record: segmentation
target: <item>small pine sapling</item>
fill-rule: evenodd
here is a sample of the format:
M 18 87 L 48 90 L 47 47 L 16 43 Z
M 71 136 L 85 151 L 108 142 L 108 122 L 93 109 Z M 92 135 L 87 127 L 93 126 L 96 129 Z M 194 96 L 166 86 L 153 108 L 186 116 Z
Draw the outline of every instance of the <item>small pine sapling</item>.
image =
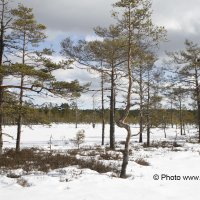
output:
M 78 150 L 80 148 L 80 144 L 84 143 L 85 141 L 85 130 L 81 129 L 83 130 L 79 130 L 77 133 L 75 138 L 73 140 L 72 138 L 72 142 L 78 147 Z

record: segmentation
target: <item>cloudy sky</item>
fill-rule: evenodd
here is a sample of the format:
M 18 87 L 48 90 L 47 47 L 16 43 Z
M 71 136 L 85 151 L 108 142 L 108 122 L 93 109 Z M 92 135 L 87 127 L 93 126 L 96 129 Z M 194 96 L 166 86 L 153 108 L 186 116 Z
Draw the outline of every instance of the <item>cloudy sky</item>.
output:
M 113 22 L 113 20 L 110 16 L 113 9 L 111 5 L 118 0 L 16 0 L 15 3 L 22 3 L 27 6 L 33 8 L 36 19 L 41 23 L 47 26 L 48 41 L 47 41 L 46 45 L 52 45 L 52 47 L 58 50 L 60 46 L 60 41 L 66 37 L 71 35 L 74 39 L 81 38 L 85 38 L 88 40 L 94 39 L 93 28 L 96 26 L 107 26 Z M 186 38 L 194 41 L 198 43 L 200 39 L 200 0 L 152 0 L 153 18 L 154 23 L 158 25 L 165 26 L 168 32 L 168 42 L 161 45 L 160 55 L 164 55 L 165 50 L 172 51 L 182 48 L 184 41 Z M 61 78 L 65 79 L 66 77 L 71 78 L 75 76 L 74 72 L 62 72 Z M 84 72 L 81 72 L 80 76 L 85 80 L 90 80 L 91 76 Z
M 49 0 L 18 0 L 14 2 L 21 2 L 27 6 L 34 8 L 34 13 L 38 21 L 46 25 L 50 42 L 56 47 L 59 45 L 59 41 L 69 35 L 75 37 L 73 38 L 85 37 L 89 40 L 93 35 L 93 27 L 98 25 L 102 26 L 106 26 L 112 23 L 113 19 L 109 16 L 112 10 L 112 4 L 117 1 L 115 0 Z M 153 16 L 153 20 L 156 24 L 164 26 L 168 31 L 168 36 L 169 42 L 165 44 L 163 48 L 173 50 L 181 47 L 185 39 L 188 38 L 198 42 L 200 37 L 200 0 L 152 0 Z

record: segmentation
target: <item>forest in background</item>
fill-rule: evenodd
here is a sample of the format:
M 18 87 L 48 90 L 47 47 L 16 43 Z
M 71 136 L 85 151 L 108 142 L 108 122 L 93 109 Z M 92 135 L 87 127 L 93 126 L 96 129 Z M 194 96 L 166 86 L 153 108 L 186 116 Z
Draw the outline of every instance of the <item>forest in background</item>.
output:
M 76 124 L 85 123 L 98 124 L 102 122 L 102 109 L 79 109 L 75 107 L 73 108 L 66 103 L 64 103 L 60 105 L 55 105 L 51 104 L 39 107 L 39 108 L 32 105 L 32 107 L 29 105 L 30 112 L 23 116 L 23 125 L 34 125 L 41 124 L 62 123 L 72 123 Z M 158 109 L 156 110 L 151 110 L 152 115 L 151 122 L 151 127 L 155 128 L 158 127 L 180 127 L 181 122 L 185 125 L 197 125 L 197 114 L 195 110 L 181 110 L 180 114 L 180 110 L 172 109 Z M 140 118 L 140 109 L 136 110 L 131 110 L 127 119 L 128 123 L 133 124 L 139 124 Z M 16 125 L 16 121 L 15 116 L 11 115 L 5 115 L 4 118 L 4 125 Z M 105 123 L 108 124 L 110 123 L 110 110 L 105 108 L 104 113 Z M 116 122 L 119 117 L 122 110 L 116 108 L 115 112 Z

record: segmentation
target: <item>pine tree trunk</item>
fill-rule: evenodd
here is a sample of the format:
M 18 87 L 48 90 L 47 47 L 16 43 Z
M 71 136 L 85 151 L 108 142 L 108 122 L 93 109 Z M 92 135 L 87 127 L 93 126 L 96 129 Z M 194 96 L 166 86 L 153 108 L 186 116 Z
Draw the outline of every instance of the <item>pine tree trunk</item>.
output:
M 139 143 L 142 143 L 143 141 L 143 112 L 140 107 L 140 123 L 139 121 L 140 125 L 139 138 Z
M 198 99 L 197 101 L 197 122 L 198 128 L 198 132 L 199 138 L 198 136 L 198 141 L 200 144 L 200 102 Z M 199 92 L 198 93 L 199 95 Z
M 199 138 L 198 142 L 200 143 L 200 101 L 198 101 L 198 128 Z
M 3 110 L 3 90 L 4 89 L 0 88 L 0 155 L 2 155 L 3 151 L 3 128 L 2 130 L 3 122 L 3 112 L 2 114 Z M 2 78 L 0 78 L 1 80 L 0 81 L 0 85 L 2 85 Z
M 104 145 L 105 141 L 105 121 L 103 117 L 102 119 L 102 145 Z
M 125 178 L 127 177 L 126 172 L 127 167 L 129 159 L 129 146 L 131 145 L 129 145 L 131 137 L 131 130 L 129 125 L 126 125 L 126 128 L 124 125 L 124 127 L 127 131 L 127 136 L 126 140 L 125 147 L 123 154 L 123 159 L 121 171 L 120 176 L 120 178 Z
M 93 120 L 92 127 L 95 128 L 96 121 L 96 117 L 95 106 L 95 95 L 94 97 L 95 93 L 93 96 Z
M 147 147 L 150 147 L 150 113 L 149 106 L 147 106 Z M 148 102 L 148 104 L 149 104 L 149 103 Z
M 147 147 L 151 146 L 150 145 L 150 75 L 148 70 L 148 89 L 147 94 L 148 92 L 147 96 L 148 94 L 147 101 Z
M 115 148 L 115 118 L 114 120 L 115 116 L 115 90 L 114 75 L 114 65 L 112 65 L 111 83 L 111 89 L 110 104 L 110 149 L 114 150 Z
M 139 139 L 139 143 L 142 143 L 143 141 L 143 134 L 142 136 L 143 132 L 143 91 L 142 87 L 143 83 L 142 76 L 142 67 L 140 64 L 140 83 L 139 81 L 140 92 L 139 97 L 140 95 L 140 123 L 139 121 L 140 125 L 140 130 Z
M 20 150 L 21 137 L 22 121 L 22 114 L 23 98 L 23 91 L 24 93 L 22 86 L 23 88 L 24 81 L 24 77 L 22 74 L 21 79 L 21 85 L 20 83 L 21 87 L 20 91 L 19 106 L 19 112 L 17 122 L 17 133 L 16 148 L 16 152 L 19 152 Z
M 17 120 L 17 133 L 16 148 L 16 152 L 19 152 L 20 150 L 21 136 L 22 122 L 22 117 L 20 113 Z
M 16 152 L 19 152 L 20 150 L 21 137 L 22 121 L 22 114 L 23 98 L 24 92 L 23 88 L 24 84 L 24 76 L 22 73 L 21 77 L 21 81 L 20 85 L 21 87 L 19 97 L 19 112 L 17 122 L 17 133 L 16 148 Z M 26 42 L 26 33 L 24 30 L 23 37 L 22 56 L 22 64 L 25 64 L 25 54 L 26 50 L 25 52 Z
M 77 106 L 76 104 L 75 113 L 75 128 L 78 128 L 78 115 Z
M 2 126 L 0 126 L 0 157 L 2 155 L 3 151 L 3 139 Z
M 102 143 L 100 144 L 104 145 L 105 135 L 105 118 L 104 114 L 105 116 L 104 107 L 104 79 L 103 75 L 104 77 L 103 70 L 102 68 L 101 80 L 102 78 L 101 83 L 101 91 L 102 89 L 101 93 L 102 91 L 101 96 L 102 110 L 102 117 L 101 115 L 102 119 Z
M 173 103 L 171 99 L 171 112 L 170 110 L 171 116 L 171 128 L 173 128 L 173 107 L 172 103 Z
M 3 107 L 2 109 L 3 103 L 3 91 L 4 90 L 0 89 L 0 155 L 2 155 L 3 149 L 3 128 L 2 130 L 3 122 L 3 112 L 2 114 L 3 110 Z
M 2 2 L 1 19 L 0 36 L 0 65 L 2 65 L 3 61 L 4 44 L 4 33 L 5 29 L 4 22 L 5 3 L 6 2 Z M 2 133 L 3 129 L 2 127 L 3 125 L 3 112 L 2 114 L 3 110 L 3 90 L 4 89 L 0 88 L 0 155 L 2 155 L 3 151 L 3 131 Z M 3 76 L 0 76 L 0 86 L 2 86 L 3 82 Z
M 3 131 L 2 133 L 3 129 L 2 127 L 3 125 L 3 90 L 4 89 L 0 88 L 0 155 L 2 155 L 3 149 Z M 4 52 L 1 51 L 0 54 L 1 52 L 0 57 L 0 66 L 2 63 L 2 55 L 3 57 L 2 53 Z M 3 78 L 4 77 L 0 76 L 0 87 L 3 83 Z M 1 46 L 0 48 L 1 49 Z
M 147 147 L 150 147 L 150 125 L 149 122 L 150 124 L 149 120 L 149 116 L 147 116 Z
M 179 113 L 180 117 L 179 115 L 180 119 L 180 134 L 183 135 L 183 125 L 182 112 L 182 102 L 180 98 L 179 101 L 179 110 L 180 108 Z
M 198 131 L 199 137 L 198 141 L 200 144 L 200 92 L 198 78 L 198 76 L 199 78 L 197 69 L 195 66 L 195 83 L 196 89 L 195 87 L 196 92 L 196 96 L 197 110 L 197 119 L 198 117 L 197 121 L 198 119 L 197 125 L 198 123 Z

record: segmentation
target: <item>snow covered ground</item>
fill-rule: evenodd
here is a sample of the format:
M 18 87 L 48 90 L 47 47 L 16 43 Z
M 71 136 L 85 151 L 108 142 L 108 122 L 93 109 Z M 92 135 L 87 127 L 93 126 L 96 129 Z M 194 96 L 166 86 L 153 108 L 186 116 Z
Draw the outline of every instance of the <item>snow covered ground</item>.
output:
M 182 147 L 172 148 L 174 147 L 162 148 L 142 148 L 138 142 L 138 136 L 132 138 L 132 153 L 127 170 L 130 178 L 122 179 L 111 176 L 111 173 L 101 174 L 89 169 L 80 169 L 76 166 L 53 170 L 46 174 L 39 172 L 23 175 L 21 180 L 26 180 L 29 187 L 23 187 L 19 184 L 20 180 L 15 178 L 9 178 L 4 174 L 0 175 L 0 200 L 9 200 L 13 199 L 28 200 L 65 200 L 128 200 L 132 199 L 137 200 L 169 200 L 173 200 L 177 199 L 186 200 L 192 200 L 197 199 L 200 194 L 200 144 L 194 143 L 184 142 L 192 140 L 196 130 L 189 128 L 186 132 L 186 136 L 180 136 L 176 129 L 169 128 L 167 130 L 167 137 L 165 140 L 163 130 L 159 129 L 153 129 L 151 137 L 155 142 L 169 141 L 173 142 L 177 132 L 178 134 L 177 143 L 182 145 Z M 66 150 L 74 147 L 70 140 L 75 137 L 78 130 L 84 129 L 86 135 L 85 142 L 82 147 L 96 144 L 101 145 L 101 125 L 97 125 L 94 130 L 91 125 L 79 125 L 77 130 L 73 124 L 55 124 L 50 127 L 44 126 L 33 126 L 32 129 L 24 126 L 22 136 L 22 147 L 41 147 L 48 150 L 50 137 L 52 136 L 52 149 L 59 150 Z M 116 128 L 116 141 L 119 143 L 125 139 L 127 133 L 122 129 Z M 16 127 L 5 127 L 4 132 L 11 134 L 15 139 Z M 6 142 L 5 147 L 14 147 L 14 140 L 10 138 L 5 138 Z M 141 158 L 145 160 L 151 165 L 145 166 L 136 163 L 135 160 Z M 106 143 L 109 143 L 109 127 L 106 125 Z M 133 134 L 137 133 L 137 128 L 133 125 L 132 130 Z M 19 174 L 24 172 L 20 169 L 14 172 Z M 122 161 L 114 161 L 120 164 Z M 185 180 L 190 178 L 194 180 Z

